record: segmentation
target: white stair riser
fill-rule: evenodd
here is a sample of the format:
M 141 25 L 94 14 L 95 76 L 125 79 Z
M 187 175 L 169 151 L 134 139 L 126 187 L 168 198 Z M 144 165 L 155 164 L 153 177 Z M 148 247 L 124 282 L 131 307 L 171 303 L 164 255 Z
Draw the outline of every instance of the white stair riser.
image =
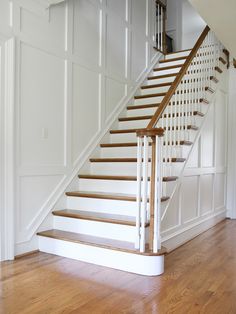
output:
M 164 67 L 162 70 L 154 71 L 152 73 L 153 76 L 157 76 L 158 75 L 162 76 L 163 75 L 172 74 L 177 73 L 175 74 L 179 73 L 179 72 L 181 68 L 182 67 L 177 67 L 179 68 L 167 69 L 165 71 Z
M 169 77 L 163 78 L 148 80 L 146 81 L 146 85 L 150 85 L 159 84 L 173 82 L 175 80 L 176 76 L 173 76 Z
M 106 249 L 87 245 L 83 244 L 75 243 L 54 239 L 42 237 L 39 237 L 39 250 L 46 253 L 53 254 L 81 261 L 112 268 L 148 276 L 161 275 L 164 271 L 164 255 L 160 256 L 147 256 Z
M 137 109 L 127 110 L 126 115 L 124 116 L 131 117 L 137 116 L 148 115 L 153 115 L 156 111 L 158 107 L 153 107 L 153 108 Z
M 181 51 L 183 52 L 179 52 L 173 53 L 168 55 L 168 53 L 165 57 L 165 59 L 171 60 L 169 59 L 177 58 L 185 56 L 188 56 L 190 53 L 190 51 Z
M 167 93 L 170 87 L 171 86 L 164 86 L 162 87 L 156 87 L 144 89 L 140 89 L 141 93 L 141 95 L 147 95 L 151 94 L 160 93 L 164 92 Z
M 128 157 L 132 158 L 136 158 L 137 156 L 137 147 L 133 146 L 134 147 L 122 147 L 102 148 L 101 151 L 101 157 L 106 158 L 112 157 L 117 158 Z M 168 147 L 170 148 L 168 149 L 172 149 L 173 152 L 178 151 L 178 157 L 186 157 L 188 153 L 189 149 L 189 146 L 181 145 L 179 146 Z M 149 157 L 151 157 L 151 149 L 149 149 Z M 165 146 L 164 149 L 165 151 Z
M 160 96 L 156 97 L 151 97 L 138 99 L 134 99 L 134 103 L 132 104 L 137 105 L 143 105 L 148 104 L 159 103 L 163 100 L 164 96 Z
M 122 201 L 118 200 L 102 199 L 95 198 L 75 197 L 67 197 L 67 208 L 70 209 L 97 212 L 122 215 L 133 216 L 135 217 L 136 213 L 136 208 L 137 206 L 135 201 Z
M 136 163 L 134 162 L 127 163 L 123 162 L 124 163 L 115 162 L 117 163 L 93 163 L 90 168 L 91 174 L 104 175 L 130 175 L 135 176 L 137 172 Z M 178 163 L 172 163 L 172 168 L 173 174 L 171 175 L 178 175 L 178 171 L 182 168 L 182 161 L 181 163 L 177 162 Z M 150 165 L 149 167 L 149 176 L 150 174 Z
M 170 66 L 183 65 L 185 61 L 186 60 L 179 60 L 175 61 L 167 62 L 162 63 L 162 62 L 158 64 L 159 69 L 160 68 L 168 66 Z
M 174 120 L 170 118 L 164 118 L 159 120 L 159 125 L 163 125 L 166 126 L 166 125 L 170 126 L 170 123 L 176 123 L 173 125 L 183 125 L 187 120 L 187 124 L 189 124 L 199 126 L 201 123 L 202 118 L 199 116 L 189 116 L 189 115 L 185 117 L 183 116 L 182 118 L 181 116 Z M 125 129 L 146 128 L 151 119 L 146 119 L 142 120 L 124 121 L 118 123 L 118 129 L 122 130 Z M 175 112 L 173 109 L 172 114 L 172 115 L 176 113 Z M 193 107 L 190 107 L 189 110 L 192 110 Z M 171 113 L 169 110 L 169 114 L 171 114 Z
M 158 107 L 156 107 L 152 108 L 138 109 L 127 110 L 126 115 L 128 117 L 133 117 L 147 115 L 153 115 L 156 111 Z M 207 111 L 207 104 L 203 103 L 204 104 L 198 104 L 194 103 L 189 107 L 191 111 L 192 110 L 196 110 L 201 112 L 204 113 Z M 183 106 L 181 105 L 177 105 L 176 112 L 182 112 L 183 110 Z M 173 109 L 173 113 L 175 113 L 175 108 L 173 105 L 172 111 Z M 171 110 L 169 105 L 169 112 Z M 184 107 L 184 111 L 186 108 L 187 107 Z
M 110 143 L 119 143 L 132 142 L 136 142 L 137 140 L 136 133 L 126 133 L 122 134 L 110 134 Z M 192 141 L 195 137 L 196 131 L 190 130 L 189 130 L 187 134 L 185 131 L 176 131 L 176 138 L 179 138 L 183 140 L 188 140 Z M 166 131 L 165 134 L 165 136 L 169 138 L 168 131 Z M 189 136 L 187 139 L 187 135 Z M 173 135 L 173 132 L 172 133 Z
M 117 193 L 118 190 L 120 194 L 121 193 L 126 193 L 135 195 L 137 191 L 137 185 L 136 181 L 126 181 L 116 180 L 118 181 L 112 180 L 106 180 L 86 179 L 80 179 L 79 182 L 79 189 L 82 191 L 93 191 L 100 192 Z M 169 195 L 172 190 L 173 184 L 175 184 L 175 180 L 174 182 L 163 182 L 163 186 L 165 186 L 165 191 L 167 191 L 167 195 Z M 149 181 L 148 184 L 148 192 L 149 194 L 150 183 Z
M 77 219 L 55 216 L 54 217 L 54 229 L 82 234 L 111 239 L 130 242 L 135 242 L 135 226 L 130 226 L 118 224 L 101 222 L 81 219 Z

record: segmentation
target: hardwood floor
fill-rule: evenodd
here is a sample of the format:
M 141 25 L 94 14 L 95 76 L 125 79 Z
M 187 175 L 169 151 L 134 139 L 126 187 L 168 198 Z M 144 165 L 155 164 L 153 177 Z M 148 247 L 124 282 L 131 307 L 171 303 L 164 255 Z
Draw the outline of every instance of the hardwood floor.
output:
M 38 253 L 10 262 L 1 263 L 0 272 L 0 314 L 45 314 L 64 313 L 78 314 L 85 313 L 94 314 L 104 313 L 108 314 L 123 313 L 131 314 L 136 313 L 140 314 L 169 313 L 184 314 L 188 313 L 227 314 L 236 314 L 236 221 L 226 220 L 166 256 L 165 274 L 159 277 L 145 277 L 67 259 L 47 254 Z

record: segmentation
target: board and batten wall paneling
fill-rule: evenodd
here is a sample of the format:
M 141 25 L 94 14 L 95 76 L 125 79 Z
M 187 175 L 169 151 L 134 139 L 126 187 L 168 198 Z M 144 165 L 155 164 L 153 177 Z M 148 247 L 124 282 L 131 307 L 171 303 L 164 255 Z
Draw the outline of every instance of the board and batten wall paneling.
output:
M 76 0 L 66 1 L 45 10 L 44 1 L 24 0 L 0 0 L 0 35 L 12 36 L 16 38 L 16 159 L 16 178 L 15 208 L 16 228 L 15 232 L 16 244 L 15 253 L 19 254 L 38 247 L 34 235 L 39 227 L 43 229 L 51 225 L 51 219 L 45 219 L 64 192 L 99 140 L 128 101 L 151 67 L 160 56 L 154 49 L 154 15 L 152 10 L 153 0 Z
M 192 150 L 179 184 L 162 223 L 162 229 L 163 245 L 171 250 L 182 244 L 206 229 L 213 225 L 218 221 L 226 216 L 226 169 L 227 147 L 227 110 L 228 104 L 227 95 L 228 91 L 227 82 L 227 73 L 225 73 L 211 105 L 202 129 L 196 142 Z

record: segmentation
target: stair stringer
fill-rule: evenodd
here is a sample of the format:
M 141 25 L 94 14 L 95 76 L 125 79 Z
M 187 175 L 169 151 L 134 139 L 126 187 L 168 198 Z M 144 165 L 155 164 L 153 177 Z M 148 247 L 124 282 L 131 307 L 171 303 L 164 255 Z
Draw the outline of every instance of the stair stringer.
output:
M 180 225 L 172 227 L 171 228 L 161 232 L 162 244 L 167 250 L 169 252 L 173 250 L 187 242 L 199 234 L 203 232 L 216 224 L 222 220 L 226 218 L 226 209 L 224 209 L 217 213 L 214 217 L 207 217 L 197 222 L 193 222 L 190 226 L 186 226 L 180 229 Z M 201 121 L 202 121 L 198 131 L 197 131 L 192 145 L 188 152 L 188 155 L 186 156 L 186 160 L 179 174 L 178 175 L 178 179 L 175 184 L 168 200 L 165 208 L 162 212 L 162 222 L 170 209 L 170 206 L 175 199 L 175 197 L 182 183 L 188 163 L 193 153 L 199 142 L 199 140 L 202 134 L 208 118 L 211 109 L 216 100 L 217 95 L 217 91 L 224 90 L 224 86 L 226 81 L 226 76 L 227 70 L 225 66 L 222 74 L 218 84 L 212 97 L 211 98 L 204 116 Z M 187 236 L 188 237 L 181 235 L 188 232 L 190 230 Z M 192 228 L 196 228 L 192 232 L 191 231 Z M 174 240 L 178 237 L 180 238 L 176 241 Z M 212 218 L 212 221 L 208 221 L 211 219 Z M 199 225 L 203 224 L 203 226 Z

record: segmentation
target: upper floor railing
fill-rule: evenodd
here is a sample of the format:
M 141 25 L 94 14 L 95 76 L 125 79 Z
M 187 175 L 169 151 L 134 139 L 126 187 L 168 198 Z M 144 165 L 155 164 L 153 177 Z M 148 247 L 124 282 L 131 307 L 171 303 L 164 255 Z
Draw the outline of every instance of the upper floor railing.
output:
M 155 0 L 156 4 L 156 21 L 155 26 L 156 42 L 156 46 L 155 48 L 159 51 L 164 54 L 166 54 L 167 47 L 166 42 L 166 17 L 167 19 L 166 12 L 166 5 L 161 2 L 160 0 Z

